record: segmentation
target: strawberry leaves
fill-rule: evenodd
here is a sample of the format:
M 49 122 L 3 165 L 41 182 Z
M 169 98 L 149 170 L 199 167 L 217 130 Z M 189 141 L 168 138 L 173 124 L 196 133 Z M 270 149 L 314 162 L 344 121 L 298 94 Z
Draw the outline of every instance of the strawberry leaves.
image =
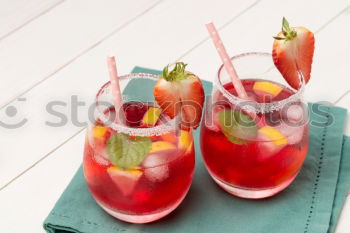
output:
M 193 75 L 185 71 L 187 64 L 186 64 L 182 62 L 176 62 L 174 68 L 169 73 L 169 65 L 168 65 L 164 68 L 162 72 L 162 76 L 165 80 L 170 81 L 182 80 L 186 79 L 191 76 Z
M 292 40 L 297 36 L 297 32 L 292 28 L 290 26 L 288 22 L 285 17 L 283 17 L 282 22 L 282 33 L 284 37 L 277 36 L 272 38 L 279 40 L 283 40 L 287 41 Z

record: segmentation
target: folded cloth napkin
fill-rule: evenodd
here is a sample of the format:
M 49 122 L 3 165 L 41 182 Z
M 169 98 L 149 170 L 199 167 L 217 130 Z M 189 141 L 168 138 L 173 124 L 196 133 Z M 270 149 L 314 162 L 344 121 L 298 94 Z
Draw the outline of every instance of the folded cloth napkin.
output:
M 343 135 L 343 131 L 346 117 L 346 110 L 340 108 L 321 105 L 310 105 L 309 108 L 318 108 L 318 115 L 311 111 L 310 122 L 323 123 L 317 127 L 310 123 L 310 144 L 307 158 L 301 171 L 294 182 L 284 191 L 274 197 L 263 200 L 244 200 L 230 195 L 218 187 L 210 177 L 205 168 L 202 160 L 199 145 L 199 130 L 195 130 L 196 170 L 192 186 L 187 196 L 181 205 L 170 215 L 156 222 L 148 224 L 129 224 L 115 219 L 107 214 L 97 205 L 87 189 L 81 167 L 77 172 L 73 179 L 60 198 L 43 224 L 47 232 L 54 233 L 72 232 L 81 233 L 142 232 L 154 232 L 219 233 L 228 232 L 251 233 L 329 233 L 333 232 L 346 197 L 347 192 L 350 185 L 350 140 Z M 141 85 L 130 88 L 131 92 L 144 91 L 152 86 Z M 160 73 L 156 71 L 137 67 L 132 72 L 139 73 Z M 203 81 L 206 93 L 210 95 L 211 83 Z

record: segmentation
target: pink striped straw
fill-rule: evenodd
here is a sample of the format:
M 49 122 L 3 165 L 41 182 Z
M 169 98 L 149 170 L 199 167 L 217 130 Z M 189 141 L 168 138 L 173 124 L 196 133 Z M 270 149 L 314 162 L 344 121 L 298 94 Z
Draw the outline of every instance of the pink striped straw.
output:
M 122 98 L 117 71 L 115 57 L 113 56 L 109 56 L 111 57 L 107 57 L 107 62 L 109 73 L 112 91 L 112 94 L 114 98 L 114 103 L 115 109 L 117 116 L 118 116 L 117 112 L 120 108 L 122 103 Z M 117 117 L 116 118 L 117 123 L 121 123 L 119 118 Z
M 225 68 L 229 75 L 231 79 L 231 81 L 238 95 L 241 99 L 249 100 L 248 96 L 242 84 L 242 83 L 237 74 L 230 58 L 228 55 L 226 50 L 215 27 L 213 23 L 208 23 L 210 24 L 206 24 L 207 29 L 214 44 L 223 63 Z M 265 123 L 263 119 L 263 121 L 258 120 L 257 123 L 259 127 L 260 128 L 264 127 Z M 257 117 L 255 113 L 251 112 L 249 114 L 254 120 Z
M 207 29 L 222 61 L 226 70 L 228 73 L 231 79 L 233 85 L 238 95 L 241 99 L 248 99 L 247 93 L 246 92 L 236 72 L 229 56 L 228 55 L 226 50 L 215 27 L 213 23 L 208 23 L 210 24 L 206 24 Z

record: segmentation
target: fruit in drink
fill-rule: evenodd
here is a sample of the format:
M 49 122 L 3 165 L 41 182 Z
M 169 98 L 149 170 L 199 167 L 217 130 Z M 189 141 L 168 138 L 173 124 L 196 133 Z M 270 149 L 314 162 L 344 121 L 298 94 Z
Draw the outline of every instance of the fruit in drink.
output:
M 300 86 L 300 79 L 298 74 L 298 70 L 300 70 L 307 84 L 310 78 L 312 62 L 314 51 L 314 34 L 310 31 L 304 27 L 290 27 L 289 24 L 285 18 L 283 18 L 282 26 L 282 30 L 275 38 L 273 45 L 273 60 L 275 65 L 288 83 L 292 87 L 297 90 Z
M 152 126 L 156 125 L 160 116 L 162 112 L 160 108 L 150 107 L 147 111 L 143 117 L 142 124 L 142 126 Z
M 99 204 L 109 209 L 120 213 L 138 215 L 154 214 L 179 204 L 186 194 L 190 186 L 194 170 L 194 153 L 191 136 L 186 136 L 187 143 L 181 143 L 182 134 L 180 130 L 163 134 L 158 136 L 142 137 L 129 135 L 117 132 L 97 120 L 89 133 L 86 141 L 84 159 L 84 172 L 89 190 Z M 127 102 L 122 107 L 125 115 L 126 125 L 135 128 L 144 128 L 145 122 L 151 127 L 162 123 L 158 120 L 164 117 L 162 112 L 157 119 L 148 114 L 161 111 L 152 104 L 137 102 Z M 114 115 L 114 107 L 104 113 Z M 97 159 L 103 152 L 103 163 Z
M 258 113 L 257 118 L 266 118 L 264 127 L 256 127 L 250 117 L 243 112 L 237 113 L 238 108 L 233 105 L 226 104 L 222 101 L 214 104 L 213 109 L 213 114 L 210 109 L 206 112 L 201 129 L 201 149 L 204 160 L 207 167 L 212 176 L 219 180 L 236 188 L 257 190 L 272 189 L 292 181 L 300 169 L 306 156 L 308 145 L 308 132 L 307 121 L 302 125 L 295 125 L 288 129 L 285 124 L 290 123 L 289 120 L 306 117 L 293 115 L 293 119 L 288 119 L 289 115 L 282 110 L 264 114 Z M 293 91 L 288 88 L 278 84 L 273 83 L 281 88 L 280 93 L 272 98 L 271 101 L 276 101 L 288 98 L 289 96 L 293 95 Z M 254 83 L 262 80 L 241 80 L 248 94 L 253 95 L 257 95 L 254 89 Z M 219 117 L 224 114 L 225 120 L 213 120 L 215 128 L 220 130 L 214 130 L 212 124 L 209 128 L 206 124 L 208 117 Z M 230 93 L 234 93 L 234 89 L 231 83 L 224 86 Z M 304 108 L 303 104 L 296 101 L 295 105 Z M 240 119 L 244 121 L 240 127 Z M 251 124 L 252 128 L 246 128 Z M 270 81 L 263 80 L 265 83 Z
M 176 149 L 176 146 L 173 144 L 169 142 L 165 141 L 155 141 L 157 142 L 153 142 L 152 145 L 150 153 L 153 153 L 162 151 L 167 150 Z
M 272 98 L 277 96 L 282 90 L 282 88 L 278 85 L 270 82 L 262 81 L 256 81 L 254 84 L 253 89 L 256 95 L 260 97 L 264 97 L 267 96 L 272 97 Z
M 107 169 L 107 172 L 114 183 L 115 183 L 122 193 L 126 196 L 130 195 L 133 191 L 135 186 L 142 175 L 142 171 L 141 171 L 136 168 L 135 169 L 123 170 L 113 166 Z
M 185 70 L 186 64 L 179 62 L 175 64 L 174 70 L 168 71 L 168 66 L 164 68 L 162 75 L 156 84 L 154 90 L 154 95 L 158 104 L 168 116 L 172 118 L 181 113 L 181 125 L 183 129 L 197 128 L 201 119 L 204 100 L 204 91 L 201 80 L 195 75 Z

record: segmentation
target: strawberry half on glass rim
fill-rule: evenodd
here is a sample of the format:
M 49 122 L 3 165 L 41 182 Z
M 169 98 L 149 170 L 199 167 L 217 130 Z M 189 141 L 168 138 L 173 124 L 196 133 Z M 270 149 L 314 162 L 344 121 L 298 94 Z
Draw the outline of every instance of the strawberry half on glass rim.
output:
M 297 90 L 300 86 L 300 79 L 298 74 L 298 70 L 300 70 L 303 76 L 306 84 L 309 81 L 311 72 L 311 69 L 314 51 L 314 34 L 306 28 L 301 26 L 297 27 L 290 27 L 288 21 L 283 17 L 282 27 L 282 31 L 275 37 L 274 36 L 273 50 L 272 54 L 274 63 L 277 68 L 291 87 Z
M 200 123 L 205 96 L 204 95 L 204 91 L 201 80 L 195 75 L 185 70 L 187 65 L 182 62 L 177 62 L 172 70 L 169 73 L 169 66 L 166 66 L 163 70 L 162 74 L 156 84 L 154 90 L 154 95 L 158 104 L 170 118 L 174 118 L 176 115 L 181 114 L 181 128 L 187 130 L 192 129 L 190 128 L 196 129 Z

